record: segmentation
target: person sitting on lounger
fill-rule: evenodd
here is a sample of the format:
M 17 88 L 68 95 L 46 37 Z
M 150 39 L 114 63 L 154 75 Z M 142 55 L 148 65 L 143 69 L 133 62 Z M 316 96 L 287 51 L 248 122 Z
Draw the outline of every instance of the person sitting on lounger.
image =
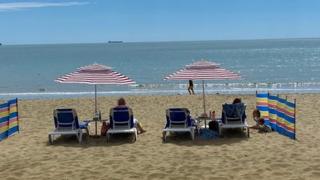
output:
M 146 130 L 142 127 L 141 123 L 139 123 L 137 119 L 134 118 L 133 121 L 135 126 L 140 134 L 146 132 Z M 121 97 L 121 99 L 120 97 L 117 101 L 117 106 L 114 108 L 121 108 L 125 107 L 129 108 L 126 104 L 126 103 L 125 99 Z
M 235 104 L 242 103 L 242 102 L 241 98 L 235 98 L 232 103 L 233 104 Z M 247 117 L 245 111 L 242 118 L 243 120 L 247 118 L 245 117 Z
M 240 98 L 236 98 L 234 99 L 232 104 L 242 103 L 241 99 Z

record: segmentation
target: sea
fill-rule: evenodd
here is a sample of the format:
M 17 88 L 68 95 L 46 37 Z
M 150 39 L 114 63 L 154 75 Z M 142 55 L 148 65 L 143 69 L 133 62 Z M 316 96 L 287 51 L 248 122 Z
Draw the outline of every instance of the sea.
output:
M 120 72 L 134 80 L 136 84 L 128 86 L 110 85 L 98 85 L 98 96 L 152 95 L 162 94 L 166 95 L 187 94 L 187 81 L 181 81 L 163 80 L 166 76 L 173 73 L 187 65 L 198 60 L 207 60 L 215 62 L 224 68 L 240 74 L 241 80 L 219 80 L 205 81 L 205 93 L 210 94 L 253 94 L 257 91 L 267 91 L 277 93 L 320 93 L 320 39 L 306 38 L 308 39 L 273 39 L 251 40 L 227 40 L 205 41 L 165 42 L 134 42 L 112 43 L 70 44 L 14 45 L 0 45 L 0 99 L 9 99 L 15 97 L 26 99 L 37 99 L 93 96 L 95 88 L 91 85 L 77 84 L 60 84 L 53 81 L 58 77 L 74 71 L 79 67 L 95 63 L 103 64 L 112 67 L 114 71 Z M 196 93 L 202 93 L 202 81 L 194 81 Z

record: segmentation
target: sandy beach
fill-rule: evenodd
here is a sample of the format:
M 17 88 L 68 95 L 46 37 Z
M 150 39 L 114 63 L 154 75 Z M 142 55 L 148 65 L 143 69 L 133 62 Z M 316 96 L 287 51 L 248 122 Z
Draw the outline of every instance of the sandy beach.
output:
M 185 107 L 189 108 L 193 116 L 202 112 L 201 94 L 193 96 L 186 95 L 168 96 L 129 96 L 125 97 L 129 106 L 133 108 L 135 116 L 142 124 L 148 132 L 139 135 L 136 143 L 130 143 L 127 137 L 116 137 L 108 144 L 105 137 L 98 138 L 86 137 L 81 145 L 73 138 L 58 138 L 52 146 L 48 142 L 48 134 L 53 128 L 53 109 L 60 107 L 70 107 L 76 109 L 81 120 L 92 118 L 94 109 L 94 98 L 89 98 L 46 100 L 21 100 L 19 104 L 20 122 L 21 133 L 0 142 L 1 155 L 0 160 L 0 179 L 136 179 L 269 179 L 288 179 L 292 180 L 313 179 L 320 179 L 320 158 L 319 154 L 320 148 L 320 124 L 319 119 L 320 113 L 317 109 L 320 105 L 320 94 L 288 94 L 289 100 L 297 98 L 297 141 L 292 140 L 275 132 L 262 134 L 252 130 L 250 138 L 238 136 L 207 140 L 197 138 L 193 142 L 189 136 L 169 137 L 167 143 L 163 144 L 161 138 L 161 134 L 165 119 L 165 109 L 172 107 Z M 237 95 L 207 95 L 207 110 L 215 110 L 217 115 L 221 114 L 221 104 L 232 101 Z M 102 113 L 102 118 L 108 118 L 109 109 L 115 105 L 117 97 L 98 97 L 99 107 Z M 241 95 L 242 100 L 247 104 L 248 121 L 250 125 L 254 124 L 251 113 L 255 107 L 255 95 Z M 90 128 L 90 134 L 94 134 L 93 124 Z

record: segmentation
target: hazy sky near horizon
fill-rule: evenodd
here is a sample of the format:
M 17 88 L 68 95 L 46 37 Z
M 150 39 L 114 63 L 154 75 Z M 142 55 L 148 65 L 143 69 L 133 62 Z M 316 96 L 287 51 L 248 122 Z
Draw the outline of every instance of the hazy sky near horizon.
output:
M 0 0 L 0 42 L 6 44 L 82 43 L 106 42 L 110 40 L 118 40 L 134 42 L 149 41 L 181 41 L 204 40 L 245 39 L 288 38 L 320 37 L 320 0 L 53 0 Z

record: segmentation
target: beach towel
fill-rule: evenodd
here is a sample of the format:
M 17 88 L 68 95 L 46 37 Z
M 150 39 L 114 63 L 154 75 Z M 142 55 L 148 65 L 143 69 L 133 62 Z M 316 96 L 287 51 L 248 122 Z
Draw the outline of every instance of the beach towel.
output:
M 219 135 L 217 131 L 213 131 L 209 129 L 201 129 L 200 132 L 200 138 L 206 140 L 215 139 L 219 137 Z

